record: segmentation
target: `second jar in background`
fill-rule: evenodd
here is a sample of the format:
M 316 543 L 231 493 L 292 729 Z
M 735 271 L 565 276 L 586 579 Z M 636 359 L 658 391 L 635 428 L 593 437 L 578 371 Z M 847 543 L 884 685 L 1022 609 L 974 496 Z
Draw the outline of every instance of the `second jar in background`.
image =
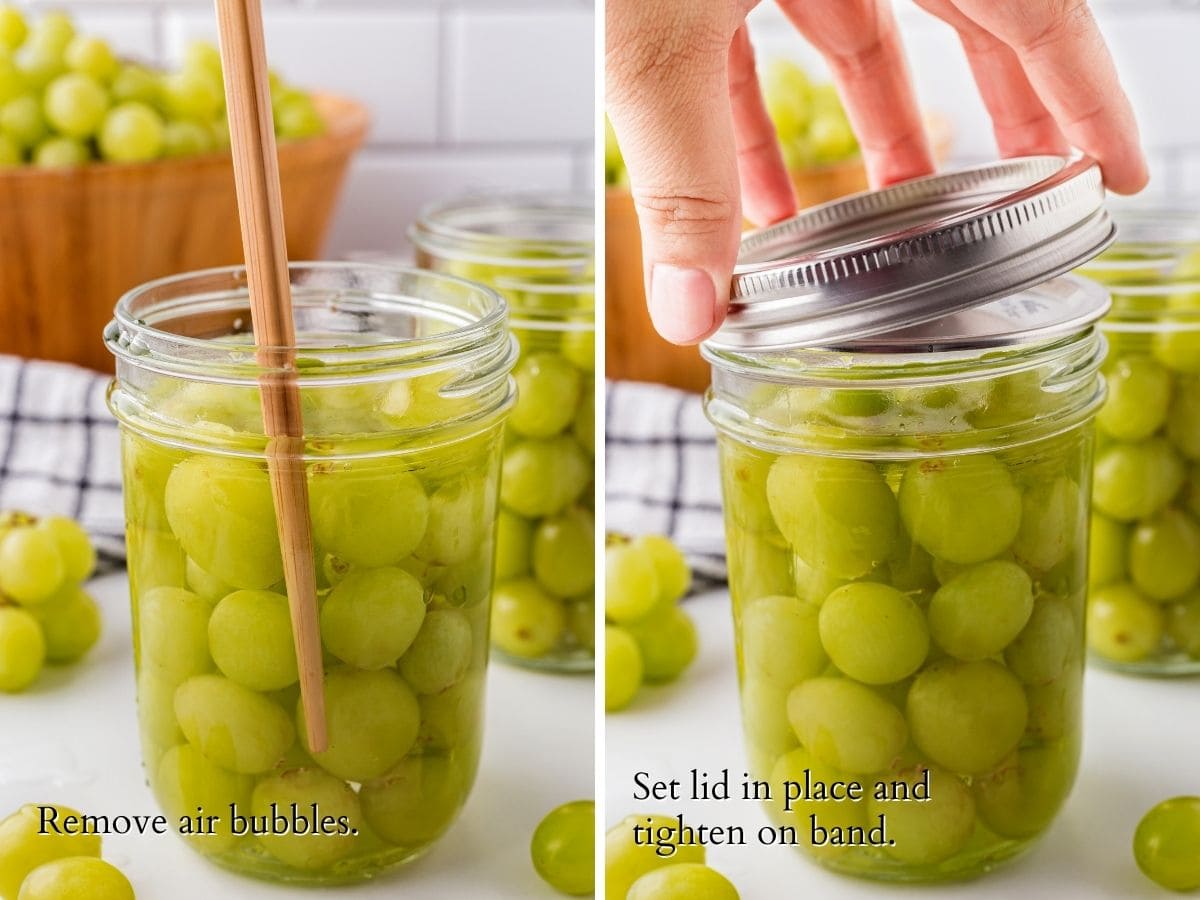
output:
M 594 230 L 592 205 L 584 198 L 549 195 L 501 195 L 452 201 L 425 209 L 412 233 L 421 266 L 451 273 L 493 287 L 509 301 L 513 331 L 521 351 L 514 375 L 519 395 L 507 425 L 497 541 L 496 581 L 491 628 L 493 647 L 512 663 L 552 670 L 591 670 L 594 657 L 594 357 Z
M 1109 287 L 1113 298 L 1112 311 L 1101 325 L 1110 345 L 1103 369 L 1109 396 L 1097 419 L 1098 441 L 1092 516 L 1088 637 L 1092 657 L 1105 665 L 1136 674 L 1176 675 L 1200 673 L 1200 217 L 1193 214 L 1146 210 L 1118 215 L 1119 243 L 1081 271 Z

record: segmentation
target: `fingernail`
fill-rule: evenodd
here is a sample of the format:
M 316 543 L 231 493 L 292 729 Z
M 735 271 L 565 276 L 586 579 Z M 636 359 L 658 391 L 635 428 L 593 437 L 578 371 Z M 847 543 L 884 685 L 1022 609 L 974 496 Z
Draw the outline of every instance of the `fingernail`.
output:
M 656 264 L 653 269 L 651 279 L 650 316 L 657 331 L 667 340 L 677 344 L 693 344 L 708 336 L 716 321 L 716 300 L 714 284 L 709 274 L 700 269 L 679 267 L 666 264 Z

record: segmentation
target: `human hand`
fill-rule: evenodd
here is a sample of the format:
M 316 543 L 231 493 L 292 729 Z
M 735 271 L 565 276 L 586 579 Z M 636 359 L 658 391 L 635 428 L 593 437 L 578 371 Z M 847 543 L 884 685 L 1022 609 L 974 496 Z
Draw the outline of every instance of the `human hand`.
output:
M 675 344 L 695 344 L 712 334 L 724 319 L 743 215 L 761 225 L 794 215 L 797 201 L 760 91 L 745 17 L 759 0 L 607 0 L 607 108 L 622 149 L 641 226 L 650 314 L 658 333 Z M 1108 188 L 1119 193 L 1136 193 L 1149 179 L 1132 109 L 1120 85 L 1111 57 L 1085 0 L 1036 0 L 998 4 L 988 0 L 915 0 L 921 7 L 956 28 L 993 126 L 1001 156 L 1067 152 L 1071 145 L 1099 161 Z M 858 138 L 871 184 L 880 186 L 931 173 L 933 163 L 889 0 L 777 0 L 788 19 L 827 61 Z

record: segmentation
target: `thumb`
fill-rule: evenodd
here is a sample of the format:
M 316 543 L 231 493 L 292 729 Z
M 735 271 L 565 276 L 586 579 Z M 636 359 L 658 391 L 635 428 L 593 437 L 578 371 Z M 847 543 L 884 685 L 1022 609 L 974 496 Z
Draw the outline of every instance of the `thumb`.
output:
M 713 333 L 723 321 L 728 303 L 731 275 L 738 251 L 741 218 L 737 162 L 730 106 L 727 63 L 736 21 L 733 9 L 721 10 L 722 4 L 689 0 L 609 0 L 607 18 L 607 108 L 625 160 L 641 229 L 649 314 L 657 331 L 672 344 L 696 344 Z

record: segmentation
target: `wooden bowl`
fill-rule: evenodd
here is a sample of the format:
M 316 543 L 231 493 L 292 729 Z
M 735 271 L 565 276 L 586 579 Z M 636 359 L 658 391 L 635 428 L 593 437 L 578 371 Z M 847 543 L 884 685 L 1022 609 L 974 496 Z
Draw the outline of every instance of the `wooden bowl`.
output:
M 109 372 L 114 364 L 100 336 L 121 294 L 144 282 L 177 273 L 239 263 L 243 260 L 231 158 L 227 153 L 139 164 L 94 163 L 68 170 L 16 169 L 0 172 L 0 352 L 70 362 Z M 319 257 L 350 159 L 365 140 L 370 117 L 361 103 L 322 93 L 314 98 L 329 127 L 320 137 L 279 145 L 279 156 L 289 259 L 309 260 Z
M 698 347 L 680 347 L 667 343 L 654 330 L 646 306 L 640 233 L 632 197 L 627 189 L 613 187 L 606 191 L 606 320 L 606 377 L 616 379 L 660 383 L 695 392 L 704 392 L 710 381 L 709 365 L 701 358 Z M 813 206 L 868 189 L 867 173 L 860 159 L 853 159 L 840 164 L 791 172 L 800 209 Z M 951 132 L 946 119 L 930 114 L 926 121 L 935 156 L 941 163 L 948 157 L 951 147 Z

